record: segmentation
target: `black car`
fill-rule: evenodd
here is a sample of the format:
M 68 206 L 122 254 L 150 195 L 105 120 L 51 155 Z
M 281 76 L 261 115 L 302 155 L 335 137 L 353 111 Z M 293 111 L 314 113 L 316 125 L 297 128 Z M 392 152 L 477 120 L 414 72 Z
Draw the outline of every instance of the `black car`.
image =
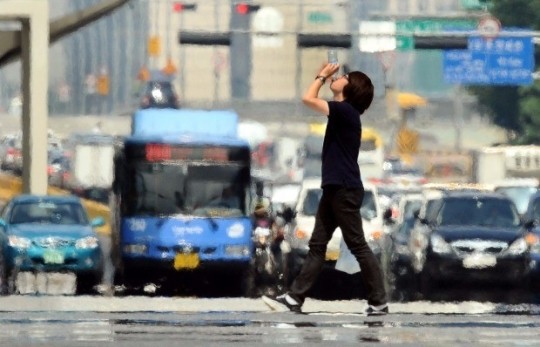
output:
M 176 109 L 180 108 L 178 96 L 171 81 L 162 79 L 157 80 L 151 80 L 147 82 L 143 89 L 140 103 L 140 107 L 144 109 L 147 108 L 171 108 Z
M 448 192 L 435 202 L 434 213 L 429 219 L 419 220 L 426 228 L 414 228 L 412 232 L 411 252 L 420 260 L 419 277 L 420 292 L 425 295 L 429 295 L 433 288 L 440 284 L 460 284 L 474 282 L 499 284 L 504 283 L 520 286 L 524 284 L 529 277 L 530 251 L 520 216 L 513 202 L 505 196 L 492 192 Z
M 527 209 L 523 217 L 527 231 L 529 230 L 528 241 L 531 246 L 531 281 L 536 293 L 539 293 L 540 285 L 540 192 L 536 192 L 531 196 L 527 206 Z

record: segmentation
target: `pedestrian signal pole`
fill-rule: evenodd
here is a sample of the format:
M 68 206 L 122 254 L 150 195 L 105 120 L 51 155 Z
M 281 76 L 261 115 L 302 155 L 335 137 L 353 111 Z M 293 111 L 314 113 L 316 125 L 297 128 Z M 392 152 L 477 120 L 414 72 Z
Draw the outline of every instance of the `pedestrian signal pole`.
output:
M 197 11 L 197 3 L 187 3 L 179 1 L 175 1 L 173 4 L 173 12 L 174 12 L 180 15 L 180 30 L 182 30 L 184 22 L 184 13 L 187 11 Z M 180 95 L 182 100 L 185 99 L 185 78 L 184 74 L 185 70 L 185 50 L 180 46 L 180 55 L 179 59 L 180 63 Z M 169 72 L 174 71 L 176 74 L 176 67 L 172 68 L 168 63 L 169 68 L 165 67 Z M 168 60 L 171 60 L 170 56 Z
M 251 96 L 251 81 L 252 61 L 251 25 L 251 13 L 258 11 L 261 6 L 248 2 L 243 2 L 237 3 L 233 1 L 232 6 L 230 25 L 231 34 L 230 49 L 231 79 L 231 97 L 234 99 L 249 100 Z

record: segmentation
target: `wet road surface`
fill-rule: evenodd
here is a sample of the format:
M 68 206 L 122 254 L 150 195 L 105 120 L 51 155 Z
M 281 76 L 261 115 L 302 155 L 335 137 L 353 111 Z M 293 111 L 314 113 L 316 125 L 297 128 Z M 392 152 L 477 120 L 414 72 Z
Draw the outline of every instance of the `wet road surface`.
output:
M 540 306 L 529 304 L 513 305 L 475 302 L 438 303 L 427 302 L 395 303 L 390 306 L 393 313 L 383 317 L 367 317 L 361 313 L 365 308 L 365 300 L 329 301 L 307 300 L 303 310 L 309 314 L 295 314 L 287 312 L 272 312 L 258 299 L 230 298 L 203 299 L 189 298 L 134 297 L 114 298 L 99 297 L 29 296 L 0 297 L 0 346 L 41 346 L 157 346 L 214 346 L 231 345 L 240 346 L 301 344 L 306 345 L 330 345 L 341 346 L 361 343 L 371 345 L 401 344 L 410 346 L 429 345 L 455 346 L 462 345 L 540 346 Z

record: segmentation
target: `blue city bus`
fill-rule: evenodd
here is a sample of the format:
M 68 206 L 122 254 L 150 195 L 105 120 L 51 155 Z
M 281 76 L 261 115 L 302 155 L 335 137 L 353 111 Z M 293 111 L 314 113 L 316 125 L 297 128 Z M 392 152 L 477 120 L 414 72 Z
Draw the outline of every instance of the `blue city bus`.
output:
M 238 115 L 232 111 L 208 111 L 188 109 L 147 109 L 136 111 L 132 119 L 132 134 L 125 138 L 115 157 L 114 207 L 113 217 L 116 221 L 116 240 L 119 258 L 119 272 L 124 281 L 133 285 L 164 280 L 174 286 L 175 276 L 187 273 L 226 274 L 228 282 L 237 281 L 238 289 L 249 290 L 250 266 L 253 252 L 252 227 L 250 216 L 251 197 L 250 148 L 247 142 L 237 137 Z

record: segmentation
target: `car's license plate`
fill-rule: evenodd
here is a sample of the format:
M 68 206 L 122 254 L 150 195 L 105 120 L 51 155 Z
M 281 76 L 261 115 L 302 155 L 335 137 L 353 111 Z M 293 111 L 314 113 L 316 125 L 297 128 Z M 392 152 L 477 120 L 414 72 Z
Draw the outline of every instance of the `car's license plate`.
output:
M 61 251 L 53 250 L 45 250 L 43 255 L 44 263 L 47 264 L 63 264 L 65 259 L 64 255 Z
M 174 261 L 174 265 L 173 265 L 176 270 L 187 269 L 194 269 L 198 267 L 200 263 L 199 254 L 197 253 L 180 253 L 175 256 Z
M 497 261 L 495 256 L 489 254 L 481 253 L 474 253 L 467 256 L 463 259 L 463 267 L 471 269 L 480 269 L 492 267 L 496 265 Z

